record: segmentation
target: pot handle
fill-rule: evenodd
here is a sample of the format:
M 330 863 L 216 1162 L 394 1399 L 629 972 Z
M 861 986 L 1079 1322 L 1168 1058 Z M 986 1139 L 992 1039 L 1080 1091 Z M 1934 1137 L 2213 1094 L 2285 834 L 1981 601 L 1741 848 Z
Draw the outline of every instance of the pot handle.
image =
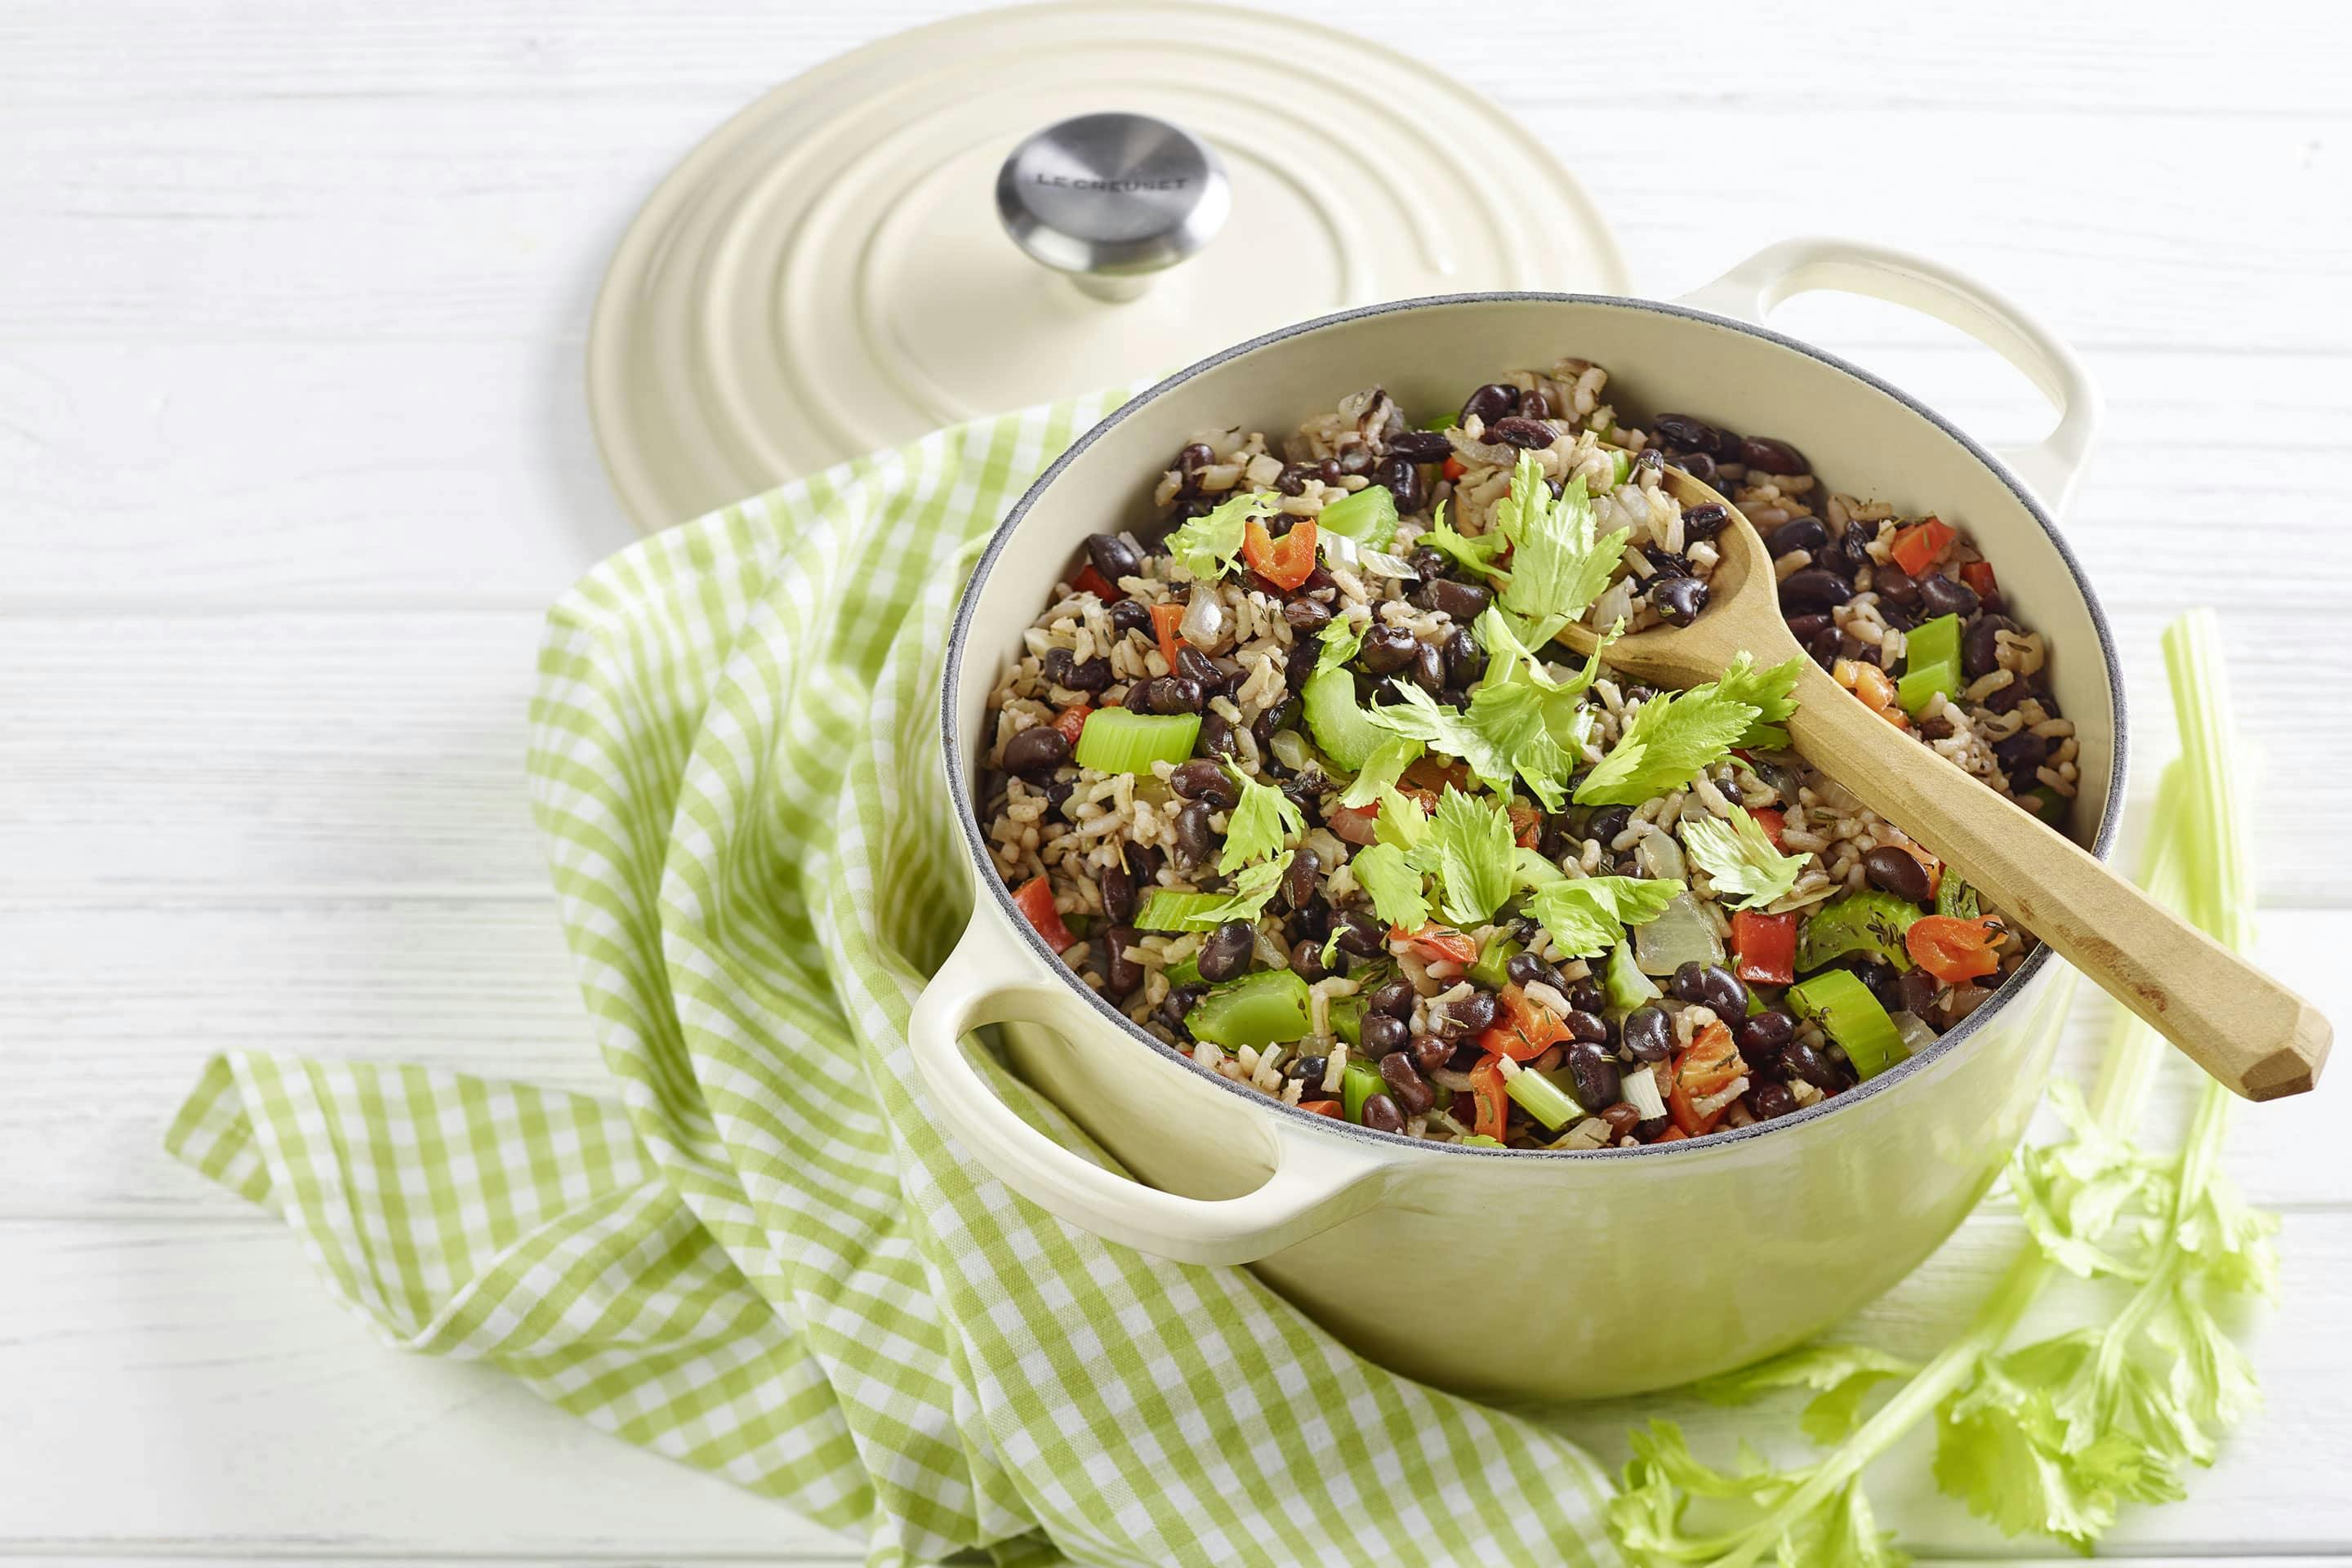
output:
M 1798 294 L 1829 289 L 1879 299 L 1927 314 L 1966 332 L 1997 353 L 2028 377 L 2060 413 L 2056 426 L 2038 446 L 1998 450 L 2001 460 L 2056 513 L 2063 511 L 2102 418 L 2102 399 L 2091 376 L 2071 347 L 2022 309 L 1996 291 L 1952 268 L 1904 251 L 1830 237 L 1784 240 L 1760 250 L 1706 286 L 1675 301 L 1760 326 L 1774 307 Z
M 1394 1161 L 1344 1136 L 1318 1135 L 1280 1116 L 1264 1117 L 1272 1174 L 1255 1191 L 1227 1200 L 1192 1199 L 1144 1185 L 1065 1147 L 1024 1120 L 999 1098 L 965 1053 L 961 1037 L 981 1025 L 1018 1020 L 1050 1027 L 1071 1045 L 1111 1027 L 1061 976 L 1048 972 L 982 908 L 976 910 L 957 947 L 919 998 L 908 1030 L 915 1059 L 940 1121 L 997 1177 L 1027 1200 L 1096 1235 L 1178 1261 L 1223 1265 L 1250 1263 L 1359 1214 L 1379 1200 Z M 1119 1037 L 1111 1048 L 1141 1052 L 1141 1043 Z

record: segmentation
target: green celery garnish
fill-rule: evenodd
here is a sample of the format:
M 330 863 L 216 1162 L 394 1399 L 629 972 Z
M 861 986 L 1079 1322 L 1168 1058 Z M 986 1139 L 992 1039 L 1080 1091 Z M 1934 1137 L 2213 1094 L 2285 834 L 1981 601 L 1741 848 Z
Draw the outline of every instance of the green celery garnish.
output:
M 1279 498 L 1271 492 L 1238 493 L 1201 517 L 1189 520 L 1169 535 L 1165 551 L 1197 580 L 1213 582 L 1229 574 L 1244 541 L 1247 521 L 1269 516 L 1279 509 Z
M 1139 929 L 1168 932 L 1209 931 L 1232 920 L 1256 920 L 1291 864 L 1292 854 L 1286 852 L 1276 858 L 1252 866 L 1241 871 L 1229 893 L 1185 892 L 1161 889 L 1151 892 L 1137 913 L 1135 923 Z
M 1605 588 L 1624 551 L 1625 530 L 1596 539 L 1591 500 L 1581 474 L 1568 480 L 1562 495 L 1555 500 L 1534 453 L 1520 452 L 1508 496 L 1496 507 L 1496 524 L 1513 545 L 1510 576 L 1500 595 L 1507 609 L 1532 619 L 1555 618 L 1564 623 L 1577 620 Z
M 1326 505 L 1316 519 L 1318 528 L 1346 536 L 1369 550 L 1387 551 L 1392 543 L 1398 524 L 1398 515 L 1392 492 L 1383 486 L 1372 484 Z
M 1505 806 L 1498 800 L 1463 794 L 1449 784 L 1444 790 L 1415 860 L 1437 872 L 1442 892 L 1441 910 L 1453 924 L 1465 929 L 1486 922 L 1514 891 L 1515 843 Z
M 1914 1427 L 1934 1417 L 1937 1483 L 2010 1534 L 2039 1531 L 2087 1553 L 2125 1504 L 2177 1499 L 2185 1465 L 2210 1463 L 2221 1437 L 2258 1397 L 2251 1366 L 2216 1319 L 2217 1299 L 2270 1289 L 2273 1217 L 2247 1207 L 2218 1167 L 2234 1099 L 2216 1083 L 2204 1082 L 2185 1142 L 2168 1154 L 2142 1150 L 2131 1141 L 2168 1049 L 2145 1024 L 2116 1008 L 2097 1085 L 2087 1103 L 2067 1085 L 2053 1092 L 2072 1135 L 2063 1142 L 2020 1151 L 2008 1174 L 2031 1238 L 1963 1331 L 1817 1464 L 1776 1470 L 1749 1455 L 1736 1471 L 1719 1471 L 1696 1459 L 1671 1422 L 1631 1435 L 1635 1455 L 1608 1516 L 1615 1542 L 1635 1563 L 1897 1563 L 1901 1556 L 1877 1531 L 1857 1478 Z M 2167 631 L 2165 644 L 2184 755 L 2166 774 L 2143 879 L 2152 894 L 2235 950 L 2250 946 L 2252 898 L 2245 869 L 2245 787 L 2230 774 L 2234 748 L 2210 613 L 2196 611 Z M 1717 1382 L 1718 1397 L 1740 1400 L 1778 1386 L 1829 1384 L 1843 1404 L 1812 1423 L 1818 1434 L 1845 1426 L 1869 1389 L 1847 1391 L 1852 1377 L 1883 1381 L 1873 1364 L 1814 1346 Z M 2127 1287 L 2121 1309 L 2098 1311 L 2095 1324 L 2006 1352 L 2003 1346 L 2059 1269 Z M 1688 1502 L 1703 1496 L 1741 1518 L 1707 1533 L 1685 1527 Z M 1814 1357 L 1819 1376 L 1790 1361 Z
M 1718 683 L 1706 683 L 1678 693 L 1662 693 L 1643 702 L 1606 757 L 1578 784 L 1573 797 L 1579 805 L 1635 805 L 1688 784 L 1701 770 L 1721 760 L 1759 718 L 1758 707 L 1722 691 Z
M 1376 915 L 1386 923 L 1410 931 L 1417 929 L 1429 919 L 1429 904 L 1424 893 L 1423 873 L 1410 864 L 1404 852 L 1393 844 L 1378 843 L 1360 849 L 1349 863 L 1360 887 L 1371 899 Z
M 1589 957 L 1622 944 L 1627 930 L 1655 919 L 1684 888 L 1679 880 L 1612 876 L 1573 879 L 1563 875 L 1537 888 L 1525 903 L 1526 910 L 1546 929 L 1563 957 Z M 1613 963 L 1611 984 L 1615 986 Z M 1651 986 L 1650 997 L 1659 994 Z
M 1807 855 L 1786 855 L 1775 848 L 1759 823 L 1746 810 L 1735 809 L 1728 822 L 1710 816 L 1685 825 L 1680 837 L 1692 860 L 1709 874 L 1716 897 L 1734 909 L 1771 903 L 1790 892 L 1809 859 Z
M 1229 764 L 1225 770 L 1240 790 L 1241 799 L 1229 814 L 1225 842 L 1219 863 L 1219 872 L 1230 874 L 1249 863 L 1280 853 L 1288 842 L 1305 832 L 1306 826 L 1302 809 L 1279 789 L 1253 779 Z
M 1433 523 L 1414 542 L 1417 547 L 1425 546 L 1444 554 L 1461 567 L 1492 578 L 1500 578 L 1499 559 L 1509 549 L 1510 541 L 1496 529 L 1477 536 L 1466 536 L 1456 531 L 1444 519 L 1444 506 L 1441 501 L 1433 515 Z
M 1778 665 L 1758 670 L 1748 652 L 1743 649 L 1714 685 L 1718 695 L 1757 708 L 1759 716 L 1735 743 L 1741 747 L 1776 750 L 1788 748 L 1790 741 L 1784 723 L 1797 710 L 1792 692 L 1807 660 L 1797 655 Z
M 1383 741 L 1365 762 L 1340 797 L 1342 805 L 1360 808 L 1373 803 L 1396 785 L 1404 769 L 1422 755 L 1423 748 L 1418 742 L 1400 737 Z

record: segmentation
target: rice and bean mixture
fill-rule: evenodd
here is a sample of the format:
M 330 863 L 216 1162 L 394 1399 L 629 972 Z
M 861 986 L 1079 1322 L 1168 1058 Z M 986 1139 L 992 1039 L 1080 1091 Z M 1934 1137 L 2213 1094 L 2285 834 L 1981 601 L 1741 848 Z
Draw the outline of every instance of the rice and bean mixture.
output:
M 2042 641 L 2004 616 L 1991 573 L 1956 530 L 1822 488 L 1793 447 L 1665 414 L 1647 432 L 1618 422 L 1601 366 L 1570 359 L 1475 388 L 1460 411 L 1418 427 L 1383 390 L 1360 392 L 1280 441 L 1236 429 L 1200 433 L 1157 481 L 1154 527 L 1089 537 L 992 697 L 995 725 L 980 810 L 995 864 L 1023 912 L 1070 969 L 1147 1030 L 1209 1068 L 1287 1103 L 1393 1134 L 1517 1147 L 1593 1148 L 1682 1139 L 1786 1115 L 1886 1069 L 1981 1005 L 2032 944 L 1923 848 L 1784 748 L 1790 671 L 1743 669 L 1685 694 L 1649 690 L 1549 643 L 1570 618 L 1605 631 L 1688 622 L 1705 610 L 1724 508 L 1681 508 L 1659 482 L 1669 463 L 1722 488 L 1769 538 L 1799 640 L 1860 698 L 1993 786 L 2062 811 L 2075 782 L 2073 733 L 2047 697 Z

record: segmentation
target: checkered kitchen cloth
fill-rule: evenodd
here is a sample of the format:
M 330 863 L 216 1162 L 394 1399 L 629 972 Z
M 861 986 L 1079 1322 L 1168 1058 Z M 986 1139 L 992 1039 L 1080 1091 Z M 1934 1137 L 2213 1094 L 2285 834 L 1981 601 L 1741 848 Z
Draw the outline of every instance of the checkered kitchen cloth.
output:
M 492 1363 L 593 1425 L 866 1537 L 873 1564 L 917 1563 L 967 1551 L 1001 1563 L 1581 1563 L 1615 1561 L 1599 1516 L 1609 1481 L 1583 1452 L 1538 1426 L 1408 1383 L 1357 1358 L 1243 1270 L 1177 1265 L 1104 1243 L 1017 1199 L 937 1130 L 904 1037 L 913 1001 L 970 909 L 940 766 L 936 694 L 950 610 L 982 538 L 1044 464 L 1108 405 L 1098 397 L 961 426 L 793 484 L 643 542 L 599 566 L 553 607 L 544 634 L 528 766 L 569 941 L 613 1088 L 602 1098 L 411 1068 L 232 1053 L 212 1062 L 167 1137 L 181 1159 L 285 1219 L 332 1290 L 394 1345 Z M 1074 1145 L 1083 1138 L 1056 1110 L 999 1074 L 1000 1089 Z

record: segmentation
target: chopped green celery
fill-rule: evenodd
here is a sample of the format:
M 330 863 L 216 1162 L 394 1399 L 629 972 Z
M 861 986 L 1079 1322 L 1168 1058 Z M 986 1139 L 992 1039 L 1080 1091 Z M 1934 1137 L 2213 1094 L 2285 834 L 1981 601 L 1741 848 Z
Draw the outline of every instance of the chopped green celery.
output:
M 1444 433 L 1456 427 L 1458 421 L 1458 413 L 1444 413 L 1433 416 L 1417 426 L 1420 430 Z
M 1330 1026 L 1334 1033 L 1352 1047 L 1361 1046 L 1361 1023 L 1367 1008 L 1365 995 L 1360 992 L 1357 994 L 1332 998 L 1328 1010 Z
M 2018 797 L 2019 804 L 2050 825 L 2062 827 L 2065 825 L 2071 803 L 2068 799 L 2049 789 L 2036 789 Z
M 1164 975 L 1171 986 L 1196 984 L 1202 981 L 1196 955 L 1184 958 L 1168 966 Z
M 1508 1147 L 1497 1140 L 1485 1134 L 1472 1134 L 1455 1140 L 1454 1143 L 1457 1147 L 1504 1148 Z
M 1182 763 L 1192 755 L 1202 721 L 1198 714 L 1146 715 L 1122 708 L 1102 708 L 1088 713 L 1073 755 L 1077 765 L 1102 773 L 1148 774 L 1155 762 Z
M 1909 1056 L 1899 1031 L 1883 1006 L 1858 977 L 1846 970 L 1832 970 L 1813 976 L 1790 988 L 1787 1000 L 1801 1017 L 1818 1019 L 1832 1039 L 1843 1050 L 1864 1081 Z
M 1926 709 L 1935 696 L 1940 693 L 1949 701 L 1959 689 L 1954 663 L 1943 662 L 1921 666 L 1916 665 L 1896 681 L 1896 700 L 1906 713 L 1916 715 Z
M 1608 1008 L 1612 1015 L 1620 1016 L 1648 1002 L 1657 999 L 1664 994 L 1641 970 L 1635 963 L 1630 943 L 1620 940 L 1612 950 L 1604 974 L 1604 989 Z
M 1478 984 L 1491 990 L 1500 991 L 1508 982 L 1507 965 L 1509 960 L 1523 951 L 1523 945 L 1500 930 L 1489 936 L 1477 957 L 1467 971 L 1467 977 Z
M 1361 708 L 1356 695 L 1353 677 L 1344 667 L 1319 669 L 1308 678 L 1301 690 L 1304 717 L 1318 746 L 1335 765 L 1350 773 L 1360 771 L 1381 744 L 1393 738 L 1391 732 L 1375 722 Z
M 1922 669 L 1939 664 L 1948 665 L 1957 669 L 1960 667 L 1961 626 L 1958 615 L 1946 614 L 1923 622 L 1906 635 L 1906 669 Z
M 1384 486 L 1369 483 L 1365 488 L 1327 505 L 1315 520 L 1318 528 L 1345 535 L 1364 547 L 1385 552 L 1393 542 L 1399 519 L 1392 492 Z
M 1254 973 L 1215 987 L 1186 1014 L 1185 1024 L 1195 1037 L 1230 1049 L 1246 1045 L 1256 1047 L 1294 1041 L 1307 1035 L 1310 1026 L 1308 986 L 1304 979 L 1289 970 L 1272 970 Z
M 1564 1068 L 1556 1075 L 1523 1069 L 1507 1078 L 1506 1092 L 1545 1127 L 1557 1131 L 1587 1113 L 1574 1097 Z
M 1096 921 L 1096 917 L 1084 914 L 1072 914 L 1062 917 L 1064 926 L 1073 936 L 1083 939 L 1091 934 Z
M 1771 1010 L 1769 1005 L 1759 994 L 1762 988 L 1754 983 L 1749 983 L 1745 1016 L 1751 1016 Z
M 1980 902 L 1975 889 L 1948 866 L 1945 869 L 1936 898 L 1936 912 L 1939 915 L 1966 919 L 1977 919 L 1981 913 Z
M 1633 467 L 1633 454 L 1621 448 L 1612 452 L 1614 467 L 1613 471 L 1612 487 L 1624 485 L 1630 479 Z
M 1918 907 L 1888 891 L 1867 889 L 1843 895 L 1820 907 L 1801 926 L 1794 966 L 1801 973 L 1816 970 L 1853 952 L 1868 952 L 1885 959 L 1901 971 L 1912 966 L 1904 941 L 1908 929 L 1922 914 Z
M 1373 1095 L 1388 1092 L 1386 1083 L 1376 1068 L 1359 1058 L 1351 1058 L 1345 1066 L 1342 1077 L 1342 1108 L 1345 1119 L 1349 1122 L 1361 1123 L 1364 1102 Z

